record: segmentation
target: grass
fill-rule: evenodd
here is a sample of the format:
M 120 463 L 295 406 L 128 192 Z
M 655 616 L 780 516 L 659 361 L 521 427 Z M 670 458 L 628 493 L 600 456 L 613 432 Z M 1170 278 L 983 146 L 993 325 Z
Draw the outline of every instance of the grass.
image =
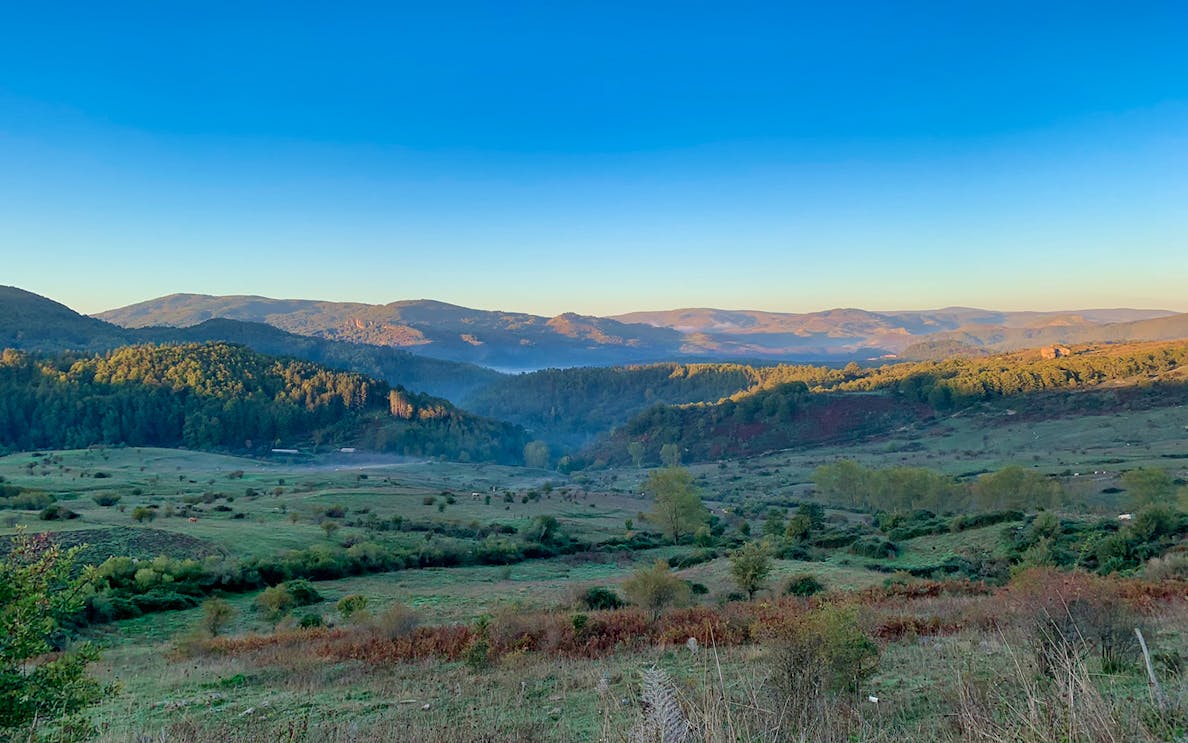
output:
M 761 715 L 771 713 L 774 700 L 766 689 L 767 651 L 763 646 L 703 647 L 696 654 L 681 646 L 635 648 L 598 659 L 559 658 L 539 653 L 513 653 L 502 658 L 493 670 L 476 672 L 462 663 L 433 660 L 379 665 L 360 661 L 330 661 L 302 652 L 204 654 L 179 659 L 170 655 L 170 645 L 141 642 L 109 649 L 100 672 L 126 680 L 121 694 L 103 703 L 95 713 L 104 741 L 131 741 L 159 733 L 173 740 L 306 740 L 358 741 L 366 738 L 416 740 L 622 740 L 639 714 L 640 672 L 654 666 L 666 670 L 688 715 L 721 714 L 713 699 L 719 694 L 729 701 L 735 725 L 759 731 Z M 969 693 L 998 705 L 998 724 L 1016 732 L 1005 740 L 1048 740 L 1020 735 L 1015 717 L 1031 703 L 1046 716 L 1059 714 L 1058 698 L 1046 696 L 1046 684 L 1027 675 L 1030 645 L 1018 628 L 989 631 L 972 626 L 950 634 L 912 636 L 882 644 L 877 672 L 857 689 L 830 701 L 847 726 L 846 741 L 951 741 L 981 738 L 962 721 L 962 697 Z M 1137 668 L 1107 676 L 1094 669 L 1087 678 L 1103 705 L 1122 717 L 1113 737 L 1072 736 L 1072 740 L 1159 740 L 1139 735 L 1138 715 L 1151 713 L 1141 670 Z M 1188 617 L 1183 601 L 1161 607 L 1153 643 L 1157 652 L 1182 650 Z M 906 612 L 921 616 L 971 611 L 978 599 L 941 598 L 871 608 L 871 613 Z M 1180 704 L 1188 690 L 1183 678 L 1164 674 L 1165 689 Z M 786 740 L 786 736 L 755 735 L 752 740 Z M 995 596 L 979 601 L 1001 603 Z

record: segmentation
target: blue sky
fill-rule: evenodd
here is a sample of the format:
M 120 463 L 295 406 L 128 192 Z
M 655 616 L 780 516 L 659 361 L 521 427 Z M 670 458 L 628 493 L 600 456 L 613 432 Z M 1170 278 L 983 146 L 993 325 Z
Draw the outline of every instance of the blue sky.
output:
M 692 305 L 804 312 L 842 305 L 881 309 L 966 305 L 1036 310 L 1110 305 L 1188 309 L 1188 6 L 1178 3 L 539 3 L 115 3 L 30 3 L 5 9 L 0 31 L 0 283 L 15 284 L 91 312 L 174 292 L 240 293 L 377 302 L 426 297 L 482 308 L 601 314 Z

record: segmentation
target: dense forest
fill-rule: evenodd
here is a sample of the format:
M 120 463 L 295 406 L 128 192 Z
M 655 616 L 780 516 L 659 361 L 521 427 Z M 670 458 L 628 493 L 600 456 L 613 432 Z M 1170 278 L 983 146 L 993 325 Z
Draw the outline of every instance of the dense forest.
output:
M 501 378 L 459 401 L 468 409 L 480 414 L 517 423 L 529 429 L 537 437 L 564 448 L 576 448 L 624 423 L 639 411 L 658 404 L 670 405 L 697 402 L 714 402 L 761 383 L 763 368 L 737 364 L 689 364 L 663 363 L 659 364 L 606 368 L 592 367 L 546 370 Z
M 18 449 L 83 447 L 95 444 L 151 445 L 261 452 L 278 445 L 354 445 L 408 455 L 519 462 L 527 439 L 521 428 L 470 415 L 441 400 L 352 373 L 332 370 L 309 362 L 264 356 L 241 346 L 224 343 L 128 346 L 99 356 L 37 356 L 7 349 L 0 357 L 0 447 Z
M 1094 412 L 1120 405 L 1147 407 L 1183 403 L 1188 397 L 1184 371 L 1188 366 L 1188 342 L 1080 349 L 1071 355 L 1047 359 L 1036 352 L 930 362 L 907 362 L 867 368 L 852 363 L 843 368 L 784 365 L 752 368 L 756 384 L 716 402 L 654 406 L 632 417 L 610 436 L 586 449 L 584 461 L 602 464 L 659 463 L 664 445 L 675 445 L 688 462 L 754 454 L 796 446 L 843 442 L 884 433 L 895 427 L 958 411 L 973 405 L 1009 397 L 1014 408 L 1046 415 L 1068 412 Z

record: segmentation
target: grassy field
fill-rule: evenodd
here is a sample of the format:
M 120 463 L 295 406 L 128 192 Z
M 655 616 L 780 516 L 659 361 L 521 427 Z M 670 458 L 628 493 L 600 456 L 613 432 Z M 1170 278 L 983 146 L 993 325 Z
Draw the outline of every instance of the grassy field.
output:
M 622 740 L 639 715 L 640 673 L 654 665 L 671 673 L 685 707 L 694 710 L 711 698 L 731 699 L 739 711 L 772 702 L 764 688 L 768 651 L 750 644 L 694 654 L 681 646 L 634 646 L 600 658 L 554 657 L 539 653 L 505 656 L 489 671 L 442 659 L 383 665 L 356 660 L 327 660 L 308 653 L 188 654 L 203 612 L 200 608 L 157 612 L 86 628 L 83 634 L 104 648 L 98 675 L 121 683 L 122 690 L 95 710 L 102 741 L 141 741 L 145 734 L 177 740 L 521 740 Z M 14 454 L 0 459 L 4 482 L 50 493 L 78 518 L 42 521 L 36 511 L 0 511 L 0 536 L 15 534 L 17 524 L 88 544 L 86 558 L 99 561 L 108 555 L 249 558 L 371 539 L 393 547 L 479 544 L 477 540 L 406 529 L 377 532 L 366 519 L 464 527 L 506 525 L 521 531 L 539 516 L 555 516 L 565 533 L 590 543 L 623 537 L 651 504 L 639 491 L 647 470 L 621 469 L 573 474 L 489 465 L 342 457 L 314 462 L 262 461 L 186 451 L 124 448 Z M 753 459 L 690 467 L 709 505 L 717 514 L 738 503 L 805 499 L 814 467 L 845 456 L 873 466 L 914 465 L 966 476 L 1017 462 L 1062 477 L 1072 509 L 1106 513 L 1121 507 L 1118 476 L 1128 468 L 1153 465 L 1184 477 L 1187 411 L 1179 408 L 1068 420 L 1026 421 L 1004 409 L 988 408 L 882 440 L 839 449 L 782 452 Z M 487 618 L 546 611 L 569 617 L 577 591 L 594 585 L 618 589 L 641 566 L 688 556 L 699 548 L 673 546 L 617 552 L 581 552 L 509 564 L 396 570 L 314 582 L 323 600 L 276 622 L 256 609 L 257 591 L 225 595 L 236 613 L 223 633 L 236 637 L 268 634 L 314 614 L 326 625 L 346 626 L 334 603 L 345 595 L 362 594 L 376 617 L 394 605 L 409 607 L 426 625 L 476 625 Z M 954 678 L 990 679 L 1011 674 L 1019 639 L 980 627 L 882 640 L 878 671 L 854 694 L 848 734 L 852 740 L 950 740 L 959 704 Z M 900 540 L 893 556 L 873 561 L 841 550 L 818 551 L 811 560 L 777 559 L 759 601 L 770 601 L 786 577 L 808 572 L 836 594 L 886 585 L 890 572 L 932 567 L 963 550 L 1000 551 L 1005 524 Z M 718 555 L 676 573 L 704 588 L 703 606 L 723 606 L 738 594 L 728 558 Z M 1188 656 L 1183 605 L 1161 606 L 1154 643 L 1169 658 Z M 902 610 L 943 624 L 967 609 L 959 600 L 944 598 Z M 1107 684 L 1111 694 L 1144 696 L 1142 677 L 1134 669 Z M 869 514 L 826 511 L 833 523 L 870 522 Z M 119 503 L 102 507 L 94 498 L 104 494 L 119 494 Z M 138 508 L 155 512 L 151 522 L 133 519 Z

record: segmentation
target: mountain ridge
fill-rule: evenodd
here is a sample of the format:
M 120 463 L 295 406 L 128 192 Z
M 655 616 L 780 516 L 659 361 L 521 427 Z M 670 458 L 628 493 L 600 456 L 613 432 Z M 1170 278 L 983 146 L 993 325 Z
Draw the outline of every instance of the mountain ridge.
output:
M 921 345 L 966 346 L 972 350 L 1010 351 L 1030 345 L 1141 340 L 1168 340 L 1188 337 L 1188 315 L 1160 309 L 1099 308 L 1047 311 L 1004 311 L 955 306 L 931 310 L 877 311 L 843 306 L 806 314 L 702 308 L 634 312 L 603 317 L 566 312 L 552 317 L 499 310 L 479 310 L 435 300 L 401 300 L 384 304 L 271 298 L 249 295 L 176 294 L 100 313 L 96 317 L 130 328 L 151 324 L 188 326 L 216 317 L 271 324 L 294 334 L 404 349 L 420 355 L 514 370 L 572 366 L 599 366 L 695 359 L 794 361 L 840 361 L 892 357 Z

